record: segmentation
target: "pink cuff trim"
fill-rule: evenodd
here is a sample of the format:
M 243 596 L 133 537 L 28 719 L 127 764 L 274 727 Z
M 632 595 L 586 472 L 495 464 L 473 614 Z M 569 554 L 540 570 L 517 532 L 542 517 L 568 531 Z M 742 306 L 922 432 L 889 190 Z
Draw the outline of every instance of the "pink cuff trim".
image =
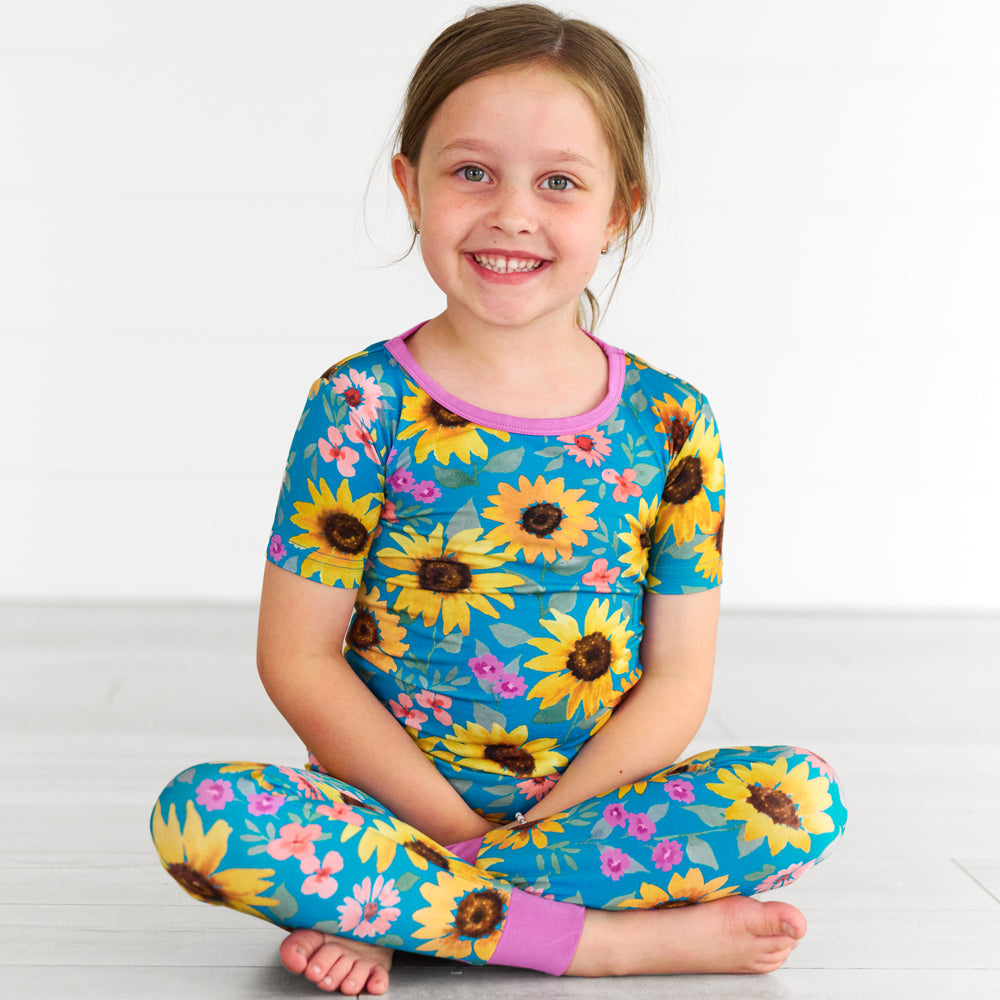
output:
M 517 889 L 512 889 L 504 928 L 496 948 L 488 964 L 505 965 L 535 970 L 558 976 L 565 972 L 574 955 L 581 935 L 585 914 L 585 907 L 543 898 Z
M 471 865 L 475 865 L 482 842 L 485 835 L 465 841 L 446 846 L 448 850 L 459 857 L 464 861 Z

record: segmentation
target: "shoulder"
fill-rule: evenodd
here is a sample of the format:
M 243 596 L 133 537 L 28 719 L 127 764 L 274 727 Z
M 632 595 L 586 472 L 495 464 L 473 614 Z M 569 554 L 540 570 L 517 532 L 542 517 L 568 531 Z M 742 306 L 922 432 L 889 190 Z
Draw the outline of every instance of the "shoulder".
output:
M 625 392 L 630 395 L 640 391 L 655 409 L 657 401 L 671 402 L 682 408 L 698 412 L 710 410 L 707 397 L 701 390 L 682 378 L 650 364 L 635 354 L 625 351 Z

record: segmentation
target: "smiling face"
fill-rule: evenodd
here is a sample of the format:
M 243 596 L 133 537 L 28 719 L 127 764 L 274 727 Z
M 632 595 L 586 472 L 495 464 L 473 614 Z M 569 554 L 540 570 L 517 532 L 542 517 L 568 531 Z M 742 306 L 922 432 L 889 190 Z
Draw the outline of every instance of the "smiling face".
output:
M 615 175 L 611 152 L 588 98 L 562 75 L 541 65 L 490 73 L 473 79 L 452 92 L 433 116 L 416 167 L 400 153 L 393 160 L 394 175 L 414 224 L 419 227 L 422 254 L 430 276 L 446 294 L 448 319 L 464 328 L 488 326 L 541 331 L 575 326 L 577 302 L 595 270 L 603 247 L 617 235 L 625 223 L 625 211 L 615 203 Z

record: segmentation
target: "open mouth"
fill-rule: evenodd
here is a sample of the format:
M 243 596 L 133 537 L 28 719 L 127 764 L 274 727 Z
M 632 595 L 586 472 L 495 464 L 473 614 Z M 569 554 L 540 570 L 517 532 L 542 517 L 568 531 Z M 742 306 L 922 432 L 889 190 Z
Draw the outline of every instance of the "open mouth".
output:
M 535 271 L 542 267 L 548 261 L 532 258 L 508 257 L 503 255 L 481 254 L 469 254 L 477 264 L 485 269 L 498 274 L 511 274 Z

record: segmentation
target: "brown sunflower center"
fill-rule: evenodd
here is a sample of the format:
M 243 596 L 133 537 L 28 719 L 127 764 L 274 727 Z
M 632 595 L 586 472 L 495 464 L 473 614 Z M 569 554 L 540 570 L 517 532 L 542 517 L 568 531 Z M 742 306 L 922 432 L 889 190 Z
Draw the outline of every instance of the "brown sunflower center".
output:
M 678 505 L 687 503 L 697 495 L 701 489 L 703 484 L 702 472 L 700 459 L 694 456 L 687 456 L 678 463 L 668 474 L 662 498 L 668 503 Z
M 434 400 L 431 400 L 428 409 L 428 415 L 438 424 L 443 427 L 460 427 L 468 424 L 467 420 L 442 406 Z
M 724 517 L 720 519 L 719 526 L 715 536 L 715 545 L 720 557 L 722 553 L 724 522 Z
M 340 511 L 326 512 L 322 518 L 321 525 L 323 535 L 331 548 L 354 556 L 364 551 L 368 541 L 368 533 L 361 521 L 355 517 Z
M 642 549 L 650 549 L 652 542 L 651 537 L 648 530 L 643 530 L 639 535 L 639 542 Z
M 578 679 L 584 681 L 594 681 L 609 671 L 612 660 L 612 649 L 610 641 L 601 633 L 591 633 L 577 640 L 567 660 L 568 669 Z
M 795 804 L 792 798 L 786 794 L 773 788 L 756 784 L 748 786 L 750 804 L 755 810 L 768 816 L 777 824 L 796 829 L 801 828 L 801 822 L 797 814 Z
M 450 559 L 421 559 L 417 574 L 420 589 L 438 592 L 455 593 L 469 588 L 472 583 L 472 573 L 469 567 L 459 561 Z
M 459 935 L 471 938 L 480 938 L 490 935 L 496 928 L 503 917 L 504 909 L 503 897 L 493 888 L 467 894 L 458 905 L 455 917 L 455 928 Z
M 200 900 L 215 905 L 226 903 L 226 896 L 210 879 L 200 872 L 183 863 L 175 863 L 168 866 L 167 871 L 188 893 Z
M 523 530 L 538 537 L 548 537 L 558 529 L 564 516 L 562 510 L 556 505 L 546 502 L 531 505 L 525 509 L 520 520 L 520 524 Z
M 407 850 L 434 865 L 447 871 L 450 870 L 449 860 L 446 857 L 429 845 L 421 841 L 418 840 L 409 842 L 404 845 Z
M 535 767 L 535 761 L 532 755 L 521 747 L 510 744 L 491 744 L 484 747 L 484 757 L 517 775 L 528 777 L 533 774 Z
M 684 418 L 675 417 L 671 420 L 669 438 L 670 436 L 670 454 L 677 454 L 687 441 L 693 425 L 690 421 Z
M 372 811 L 376 811 L 371 806 L 366 804 L 356 797 L 345 792 L 339 792 L 340 800 L 346 805 L 350 806 L 351 808 Z
M 344 392 L 344 397 L 349 406 L 356 407 L 361 403 L 362 399 L 361 392 L 355 387 L 351 387 Z
M 354 648 L 362 650 L 368 649 L 377 645 L 380 639 L 377 621 L 371 613 L 364 609 L 358 609 L 348 632 L 348 642 Z

